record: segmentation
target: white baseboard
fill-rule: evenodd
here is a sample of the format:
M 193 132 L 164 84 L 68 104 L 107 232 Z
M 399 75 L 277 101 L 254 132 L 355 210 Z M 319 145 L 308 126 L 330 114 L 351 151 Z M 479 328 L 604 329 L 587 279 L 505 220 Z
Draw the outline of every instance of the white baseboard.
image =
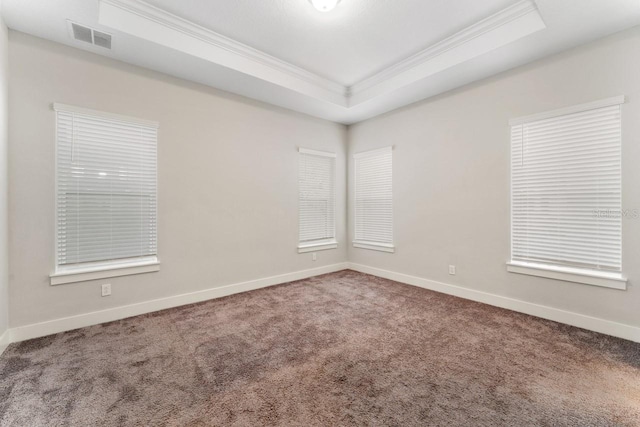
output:
M 230 295 L 347 269 L 369 274 L 407 284 L 507 309 L 630 340 L 640 343 L 640 328 L 611 321 L 506 297 L 409 275 L 354 263 L 345 262 L 317 268 L 290 273 L 159 299 L 33 324 L 12 328 L 4 332 L 0 337 L 0 354 L 11 343 L 117 320 L 161 310 L 222 297 Z
M 400 273 L 354 263 L 349 263 L 349 269 L 356 271 L 439 292 L 527 314 L 597 332 L 633 341 L 640 342 L 640 328 L 603 319 L 568 311 L 489 293 Z
M 266 287 L 303 279 L 324 274 L 343 270 L 348 268 L 348 263 L 345 262 L 312 269 L 304 270 L 240 283 L 189 293 L 98 311 L 12 328 L 5 332 L 7 343 L 16 342 L 103 323 L 193 303 L 199 302 Z
M 7 347 L 11 342 L 11 334 L 10 330 L 5 330 L 3 334 L 1 335 L 0 336 L 0 355 L 3 355 L 2 354 Z

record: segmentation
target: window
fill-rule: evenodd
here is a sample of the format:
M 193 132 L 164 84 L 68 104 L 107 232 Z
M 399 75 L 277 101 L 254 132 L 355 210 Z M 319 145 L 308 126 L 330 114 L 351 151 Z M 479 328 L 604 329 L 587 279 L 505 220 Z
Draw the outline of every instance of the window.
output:
M 353 243 L 354 247 L 389 252 L 394 252 L 393 239 L 393 210 L 392 187 L 392 146 L 381 149 L 360 153 L 354 156 L 355 168 L 355 239 Z
M 546 277 L 624 289 L 625 284 L 621 274 L 622 263 L 621 252 L 622 219 L 621 190 L 621 104 L 625 99 L 621 97 L 512 121 L 511 134 L 511 237 L 512 254 L 509 270 L 518 273 L 541 275 Z
M 90 272 L 111 270 L 118 267 L 134 269 L 128 273 L 146 272 L 135 267 L 157 264 L 157 244 L 156 201 L 157 197 L 156 168 L 157 124 L 63 105 L 55 104 L 57 128 L 56 135 L 56 181 L 57 227 L 56 273 L 52 274 L 52 284 L 65 283 L 78 280 L 64 278 L 64 276 Z M 114 272 L 99 276 L 80 277 L 79 280 L 122 275 Z
M 333 249 L 337 247 L 335 236 L 335 194 L 336 154 L 300 148 L 299 153 L 299 242 L 298 249 L 299 253 L 328 249 Z

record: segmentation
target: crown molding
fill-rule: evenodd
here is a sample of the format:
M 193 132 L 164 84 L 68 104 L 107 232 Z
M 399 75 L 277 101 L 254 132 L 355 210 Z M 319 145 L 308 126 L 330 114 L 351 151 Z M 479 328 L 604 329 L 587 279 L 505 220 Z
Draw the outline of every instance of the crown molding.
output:
M 200 58 L 316 99 L 349 109 L 460 64 L 546 28 L 534 0 L 522 0 L 391 66 L 349 87 L 323 77 L 165 11 L 140 0 L 100 0 L 99 23 L 129 34 Z
M 528 35 L 546 28 L 534 0 L 522 0 L 466 28 L 414 55 L 391 66 L 348 88 L 348 95 L 351 99 L 350 105 L 356 105 L 370 98 L 406 85 L 434 74 L 522 38 Z
M 342 85 L 215 32 L 140 0 L 100 0 L 99 23 L 118 30 L 174 49 L 186 51 L 191 54 L 202 58 L 287 88 L 346 107 L 347 88 Z

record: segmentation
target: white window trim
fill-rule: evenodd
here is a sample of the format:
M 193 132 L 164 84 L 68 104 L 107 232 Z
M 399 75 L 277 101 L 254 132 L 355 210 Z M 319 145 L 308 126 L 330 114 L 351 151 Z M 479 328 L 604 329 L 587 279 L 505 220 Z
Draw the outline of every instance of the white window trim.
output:
M 513 273 L 547 278 L 602 287 L 621 290 L 627 290 L 627 278 L 620 272 L 606 272 L 594 270 L 560 266 L 556 266 L 549 264 L 532 263 L 512 260 L 507 262 L 507 271 Z M 508 122 L 511 127 L 545 119 L 611 106 L 624 104 L 626 100 L 625 95 L 621 95 L 592 102 L 572 106 L 513 119 Z
M 298 246 L 298 253 L 305 253 L 325 250 L 336 249 L 338 248 L 338 242 L 334 239 L 324 242 L 315 242 L 308 244 L 303 244 Z
M 396 148 L 394 147 L 396 146 L 392 145 L 390 146 L 384 147 L 365 151 L 353 154 L 353 159 L 369 156 L 369 155 L 378 153 L 387 152 L 390 150 L 392 151 Z
M 620 273 L 614 272 L 604 272 L 592 270 L 542 264 L 513 261 L 507 262 L 507 271 L 514 273 L 542 277 L 572 282 L 621 290 L 626 290 L 627 282 L 627 278 Z
M 559 116 L 582 112 L 595 109 L 624 104 L 626 101 L 625 95 L 623 95 L 613 97 L 563 108 L 512 119 L 508 122 L 510 126 L 514 126 L 551 118 Z
M 337 154 L 336 153 L 321 151 L 299 147 L 298 149 L 299 153 L 307 154 L 326 157 L 337 158 Z
M 49 275 L 51 286 L 115 277 L 155 272 L 160 271 L 160 263 L 157 256 L 147 257 L 139 259 L 90 263 L 80 266 L 57 266 L 57 236 L 54 243 L 54 248 L 56 259 L 56 270 Z M 159 128 L 159 122 L 96 110 L 60 103 L 53 103 L 51 106 L 54 111 L 58 111 L 93 115 L 115 120 L 125 121 Z M 57 205 L 57 188 L 56 192 L 56 224 L 58 212 Z M 55 174 L 57 178 L 57 159 Z
M 108 119 L 124 121 L 137 124 L 155 127 L 155 128 L 159 128 L 159 122 L 157 121 L 147 120 L 129 116 L 111 113 L 80 107 L 59 103 L 53 103 L 52 107 L 54 111 L 60 111 L 74 113 L 93 115 L 102 117 Z
M 74 267 L 60 268 L 54 273 L 50 274 L 50 284 L 54 286 L 64 284 L 115 277 L 145 273 L 156 272 L 160 270 L 160 263 L 157 257 L 149 257 L 141 260 L 118 262 L 120 263 L 110 262 L 91 263 L 81 267 Z
M 356 241 L 355 239 L 353 242 L 353 247 L 363 249 L 373 250 L 378 251 L 390 253 L 395 253 L 395 246 L 391 244 L 386 244 L 374 242 Z

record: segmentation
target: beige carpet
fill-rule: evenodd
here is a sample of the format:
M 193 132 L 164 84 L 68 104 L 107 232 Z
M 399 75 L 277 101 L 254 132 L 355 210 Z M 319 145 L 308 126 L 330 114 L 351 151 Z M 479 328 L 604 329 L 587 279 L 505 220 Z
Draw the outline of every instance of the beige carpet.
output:
M 0 422 L 2 426 L 244 426 L 273 425 L 302 426 L 417 426 L 625 426 L 640 425 L 640 345 L 629 342 L 350 271 L 346 271 L 11 345 L 0 359 Z

